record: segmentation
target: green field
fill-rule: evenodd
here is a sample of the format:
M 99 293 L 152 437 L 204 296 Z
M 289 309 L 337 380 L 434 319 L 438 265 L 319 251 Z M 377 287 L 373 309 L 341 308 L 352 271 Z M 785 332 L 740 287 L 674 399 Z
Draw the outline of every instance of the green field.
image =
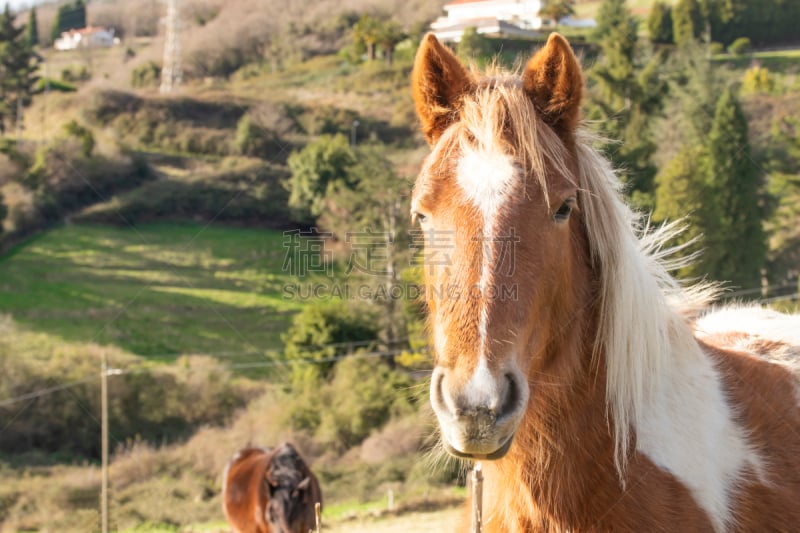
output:
M 297 280 L 282 271 L 285 254 L 282 233 L 276 231 L 165 223 L 125 228 L 90 226 L 68 226 L 50 231 L 20 246 L 0 260 L 0 313 L 10 314 L 15 322 L 28 329 L 49 334 L 70 342 L 87 342 L 117 346 L 127 351 L 155 359 L 168 360 L 186 352 L 225 356 L 227 360 L 238 355 L 253 358 L 253 354 L 281 348 L 280 335 L 301 303 L 282 297 L 282 285 Z

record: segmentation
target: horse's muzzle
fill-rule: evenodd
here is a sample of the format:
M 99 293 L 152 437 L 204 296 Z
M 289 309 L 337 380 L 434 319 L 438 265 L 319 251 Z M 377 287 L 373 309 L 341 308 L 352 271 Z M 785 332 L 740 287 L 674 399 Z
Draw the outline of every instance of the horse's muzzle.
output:
M 515 367 L 501 372 L 492 372 L 482 364 L 462 387 L 453 386 L 454 371 L 440 367 L 434 370 L 431 386 L 431 402 L 439 423 L 445 448 L 450 454 L 463 458 L 489 460 L 501 459 L 508 452 L 528 401 L 529 392 L 527 383 Z

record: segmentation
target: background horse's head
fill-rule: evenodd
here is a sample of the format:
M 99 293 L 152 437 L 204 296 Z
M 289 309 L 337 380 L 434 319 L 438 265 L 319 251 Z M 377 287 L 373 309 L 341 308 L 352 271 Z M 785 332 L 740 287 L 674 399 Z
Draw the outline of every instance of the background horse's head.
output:
M 290 443 L 284 443 L 275 449 L 265 475 L 269 490 L 269 498 L 266 517 L 272 531 L 284 533 L 305 533 L 314 527 L 314 504 L 320 500 L 317 481 L 295 448 Z
M 429 34 L 417 53 L 411 85 L 425 136 L 432 147 L 413 191 L 412 211 L 425 235 L 425 280 L 435 351 L 435 369 L 432 377 L 431 398 L 448 452 L 465 457 L 498 459 L 507 452 L 528 405 L 532 375 L 545 374 L 566 361 L 554 357 L 552 346 L 570 341 L 570 323 L 581 303 L 590 297 L 589 253 L 583 228 L 576 213 L 581 207 L 577 176 L 574 138 L 583 86 L 580 67 L 567 41 L 555 34 L 527 63 L 521 77 L 508 75 L 480 77 L 465 69 L 454 55 Z

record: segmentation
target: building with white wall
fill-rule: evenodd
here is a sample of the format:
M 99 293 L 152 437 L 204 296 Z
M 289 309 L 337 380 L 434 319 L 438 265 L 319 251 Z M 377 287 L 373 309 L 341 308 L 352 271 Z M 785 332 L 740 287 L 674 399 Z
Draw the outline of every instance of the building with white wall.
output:
M 431 25 L 431 29 L 439 40 L 447 42 L 459 42 L 464 30 L 469 27 L 475 27 L 478 33 L 484 35 L 514 37 L 533 38 L 538 36 L 543 23 L 542 19 L 538 14 L 542 6 L 542 0 L 455 0 L 443 6 L 447 15 L 439 18 Z

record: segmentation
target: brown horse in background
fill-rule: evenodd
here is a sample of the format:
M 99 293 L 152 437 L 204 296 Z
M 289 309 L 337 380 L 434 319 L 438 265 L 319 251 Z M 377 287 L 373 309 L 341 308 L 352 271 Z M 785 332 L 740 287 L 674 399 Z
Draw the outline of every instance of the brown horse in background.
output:
M 707 311 L 714 288 L 681 286 L 667 272 L 679 264 L 663 246 L 677 234 L 674 225 L 649 233 L 623 200 L 617 176 L 580 127 L 582 71 L 567 41 L 555 33 L 518 75 L 499 72 L 480 74 L 467 70 L 450 51 L 429 34 L 418 49 L 411 83 L 424 134 L 432 148 L 415 185 L 411 207 L 425 237 L 425 284 L 435 358 L 430 393 L 445 449 L 456 456 L 485 461 L 483 528 L 486 532 L 800 531 L 800 382 L 800 318 L 753 307 Z
M 321 490 L 317 479 L 295 448 L 289 443 L 284 443 L 274 449 L 246 448 L 237 453 L 226 466 L 223 476 L 223 509 L 229 523 L 237 533 L 307 533 L 315 529 L 315 503 L 322 503 Z

